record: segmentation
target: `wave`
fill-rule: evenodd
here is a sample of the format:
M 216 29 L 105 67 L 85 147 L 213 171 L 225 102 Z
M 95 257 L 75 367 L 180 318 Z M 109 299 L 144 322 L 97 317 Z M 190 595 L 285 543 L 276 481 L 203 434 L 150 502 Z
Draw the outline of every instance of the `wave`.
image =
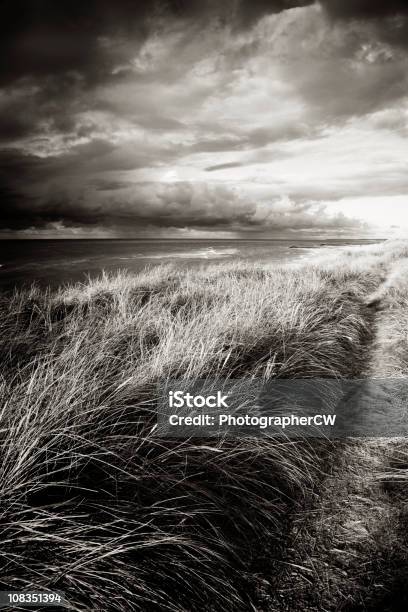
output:
M 169 253 L 170 252 L 159 254 L 137 254 L 130 257 L 120 257 L 119 260 L 146 259 L 171 259 L 175 258 L 196 259 L 207 259 L 225 257 L 236 255 L 240 250 L 236 248 L 220 249 L 216 249 L 212 247 L 210 247 L 201 250 L 185 251 Z

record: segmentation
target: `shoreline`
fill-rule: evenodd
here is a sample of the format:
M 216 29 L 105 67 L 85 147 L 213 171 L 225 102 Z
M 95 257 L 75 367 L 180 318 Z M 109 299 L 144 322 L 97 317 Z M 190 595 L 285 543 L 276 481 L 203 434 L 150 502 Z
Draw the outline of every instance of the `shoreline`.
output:
M 14 241 L 15 251 L 8 247 L 3 253 L 1 248 L 7 246 L 7 241 L 0 241 L 0 291 L 9 291 L 16 287 L 27 287 L 36 281 L 43 289 L 49 285 L 54 289 L 73 282 L 87 282 L 87 277 L 96 278 L 105 270 L 110 273 L 126 270 L 130 273 L 140 273 L 147 269 L 162 265 L 167 265 L 183 268 L 198 268 L 212 264 L 221 265 L 225 263 L 245 262 L 251 265 L 274 266 L 306 262 L 319 254 L 323 249 L 331 252 L 335 249 L 348 248 L 381 243 L 380 239 L 359 239 L 359 245 L 355 245 L 356 239 L 336 239 L 322 247 L 323 238 L 298 240 L 296 245 L 294 239 L 216 240 L 166 240 L 173 250 L 163 248 L 162 241 L 140 240 L 95 240 L 91 241 L 77 240 L 40 240 Z M 102 248 L 109 245 L 109 254 Z

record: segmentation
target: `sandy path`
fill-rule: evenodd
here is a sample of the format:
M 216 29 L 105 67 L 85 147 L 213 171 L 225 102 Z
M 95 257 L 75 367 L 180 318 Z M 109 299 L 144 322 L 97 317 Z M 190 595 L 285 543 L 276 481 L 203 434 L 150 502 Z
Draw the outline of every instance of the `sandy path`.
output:
M 300 513 L 294 517 L 288 547 L 278 569 L 278 580 L 261 585 L 259 611 L 313 612 L 343 610 L 356 612 L 360 610 L 381 611 L 408 610 L 408 538 L 403 527 L 407 516 L 405 487 L 406 479 L 390 477 L 393 470 L 400 474 L 401 444 L 401 440 L 379 438 L 346 440 L 336 443 L 329 451 L 324 467 L 325 475 Z M 367 300 L 372 303 L 373 335 L 367 346 L 368 359 L 366 369 L 359 377 L 378 378 L 390 376 L 388 356 L 394 356 L 396 349 L 391 343 L 386 323 L 393 314 L 391 303 L 387 303 L 387 295 L 392 284 L 388 278 L 374 300 Z

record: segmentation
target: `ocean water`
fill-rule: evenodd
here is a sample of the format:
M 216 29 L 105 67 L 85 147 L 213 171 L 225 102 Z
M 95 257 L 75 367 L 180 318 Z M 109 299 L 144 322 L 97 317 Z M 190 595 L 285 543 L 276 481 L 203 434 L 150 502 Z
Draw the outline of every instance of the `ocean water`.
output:
M 299 261 L 308 257 L 318 249 L 330 249 L 341 246 L 376 243 L 378 240 L 343 240 L 337 239 L 305 240 L 283 239 L 224 240 L 158 239 L 133 240 L 0 240 L 0 290 L 9 290 L 16 286 L 26 286 L 35 282 L 42 286 L 55 287 L 72 281 L 84 281 L 88 276 L 93 277 L 100 275 L 102 270 L 113 272 L 119 270 L 138 272 L 147 267 L 168 263 L 179 266 L 200 266 L 216 262 L 240 260 L 264 263 Z

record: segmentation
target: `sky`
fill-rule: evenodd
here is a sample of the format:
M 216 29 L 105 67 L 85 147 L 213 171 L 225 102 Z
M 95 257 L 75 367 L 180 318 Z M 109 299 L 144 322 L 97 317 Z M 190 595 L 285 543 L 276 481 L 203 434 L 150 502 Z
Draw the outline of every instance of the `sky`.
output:
M 221 237 L 408 236 L 408 3 L 404 0 L 244 0 L 91 0 L 85 3 L 49 0 L 4 0 L 0 12 L 0 237 L 43 238 Z

